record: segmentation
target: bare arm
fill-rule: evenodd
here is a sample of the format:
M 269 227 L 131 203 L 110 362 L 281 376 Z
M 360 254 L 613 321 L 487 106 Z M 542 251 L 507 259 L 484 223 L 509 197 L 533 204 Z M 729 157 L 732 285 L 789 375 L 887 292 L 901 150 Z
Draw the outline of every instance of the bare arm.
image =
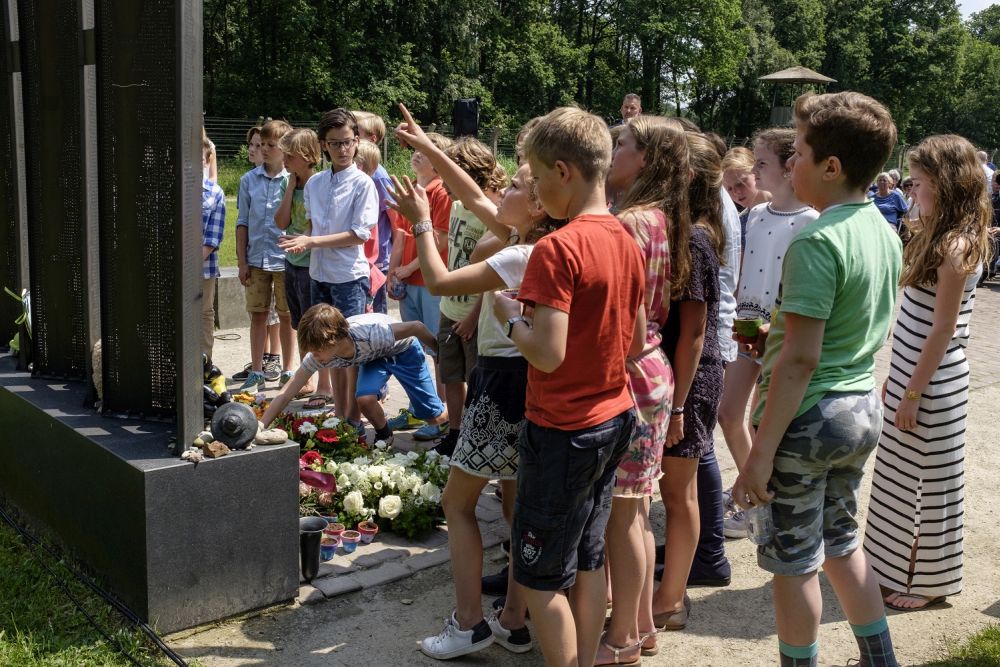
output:
M 423 323 L 419 321 L 407 321 L 409 322 L 393 323 L 390 325 L 397 341 L 410 337 L 416 337 L 426 349 L 435 354 L 437 353 L 437 339 Z
M 507 245 L 507 239 L 499 237 L 488 231 L 479 239 L 473 252 L 470 256 L 470 262 L 473 263 L 481 262 L 487 258 L 495 254 Z
M 640 303 L 637 313 L 633 334 L 628 353 L 628 357 L 634 357 L 640 354 L 645 348 L 647 321 L 646 318 L 645 305 Z
M 261 419 L 266 428 L 285 408 L 307 382 L 313 373 L 300 365 L 293 376 L 272 400 Z
M 568 313 L 542 305 L 536 304 L 532 324 L 520 323 L 515 325 L 511 333 L 511 339 L 528 362 L 542 372 L 550 373 L 558 369 L 565 359 L 568 330 Z M 495 292 L 494 315 L 503 323 L 521 313 L 521 304 L 507 297 L 501 292 Z
M 497 206 L 485 194 L 472 178 L 429 140 L 423 130 L 416 124 L 406 107 L 401 102 L 400 107 L 404 121 L 396 130 L 396 136 L 402 141 L 412 146 L 426 156 L 453 195 L 461 201 L 464 206 L 480 219 L 489 230 L 498 236 L 505 238 L 511 229 L 497 221 Z
M 689 301 L 672 304 L 680 309 L 680 328 L 672 363 L 675 379 L 674 406 L 684 406 L 702 354 L 707 318 L 707 304 L 702 301 Z
M 290 253 L 299 253 L 316 248 L 341 248 L 362 245 L 366 242 L 351 231 L 347 231 L 321 236 L 309 236 L 303 235 L 285 236 L 278 238 L 278 244 L 281 249 Z
M 247 261 L 248 235 L 248 227 L 244 225 L 238 225 L 236 228 L 236 250 L 238 262 L 239 278 L 240 282 L 245 286 L 249 278 L 249 269 Z
M 275 213 L 275 224 L 280 229 L 287 229 L 291 220 L 290 216 L 292 203 L 297 182 L 297 177 L 295 173 L 290 173 L 287 182 L 284 194 L 281 202 Z
M 753 441 L 751 452 L 734 487 L 733 498 L 743 506 L 766 504 L 774 494 L 766 489 L 773 470 L 773 460 L 779 444 L 802 403 L 803 398 L 820 360 L 826 321 L 786 312 L 785 317 L 786 331 L 784 340 L 772 371 L 764 411 Z
M 953 254 L 946 258 L 937 271 L 937 283 L 931 329 L 923 345 L 910 379 L 905 389 L 918 395 L 923 394 L 942 360 L 954 335 L 963 297 L 965 281 L 967 277 L 960 269 L 961 255 Z M 916 427 L 917 415 L 921 399 L 910 399 L 903 395 L 895 415 L 895 425 L 902 430 L 909 430 Z

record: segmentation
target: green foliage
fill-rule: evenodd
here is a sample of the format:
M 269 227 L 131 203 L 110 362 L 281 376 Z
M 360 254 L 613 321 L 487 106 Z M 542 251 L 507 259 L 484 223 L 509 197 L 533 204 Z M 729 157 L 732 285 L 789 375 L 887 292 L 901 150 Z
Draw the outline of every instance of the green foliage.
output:
M 1000 45 L 1000 6 L 991 6 L 962 24 L 957 0 L 513 0 L 410 0 L 348 0 L 340 4 L 314 0 L 205 0 L 205 107 L 211 116 L 313 118 L 337 104 L 379 112 L 391 122 L 399 117 L 395 104 L 404 100 L 422 123 L 449 124 L 453 99 L 474 96 L 480 98 L 482 126 L 515 129 L 526 120 L 561 105 L 576 103 L 611 121 L 617 120 L 624 93 L 639 92 L 646 112 L 689 115 L 706 128 L 743 139 L 768 123 L 772 104 L 787 106 L 809 86 L 776 86 L 759 83 L 758 77 L 796 64 L 816 69 L 838 81 L 817 91 L 858 90 L 885 102 L 896 119 L 902 142 L 912 143 L 928 133 L 959 131 L 981 146 L 997 146 L 997 125 L 988 117 L 989 103 L 996 98 L 997 49 Z

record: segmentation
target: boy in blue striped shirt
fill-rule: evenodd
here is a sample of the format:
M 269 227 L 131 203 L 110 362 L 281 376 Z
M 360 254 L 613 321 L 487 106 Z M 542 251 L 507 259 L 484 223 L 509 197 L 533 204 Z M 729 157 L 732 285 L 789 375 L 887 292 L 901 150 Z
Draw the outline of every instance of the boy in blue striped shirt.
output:
M 214 303 L 218 277 L 220 273 L 218 265 L 218 249 L 222 242 L 226 213 L 224 192 L 217 183 L 205 178 L 203 181 L 202 206 L 203 242 L 202 337 L 203 352 L 211 360 L 214 340 L 214 326 L 215 318 Z M 203 164 L 207 165 L 213 151 L 210 143 L 203 134 Z

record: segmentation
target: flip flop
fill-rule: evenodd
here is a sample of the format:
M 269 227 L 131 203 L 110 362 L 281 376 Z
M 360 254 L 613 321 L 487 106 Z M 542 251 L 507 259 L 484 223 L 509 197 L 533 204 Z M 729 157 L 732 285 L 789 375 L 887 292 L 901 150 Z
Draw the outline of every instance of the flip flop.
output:
M 914 594 L 902 593 L 897 593 L 896 599 L 892 602 L 885 600 L 884 602 L 885 606 L 893 610 L 903 612 L 909 612 L 922 610 L 945 603 L 947 596 L 939 596 L 931 597 Z M 901 598 L 908 598 L 916 600 L 923 600 L 924 604 L 919 606 L 911 607 L 907 607 L 901 606 L 895 603 Z
M 312 388 L 307 389 L 303 388 L 295 395 L 293 400 L 298 400 L 309 397 L 316 391 Z
M 302 409 L 309 410 L 315 410 L 324 408 L 330 403 L 332 399 L 330 396 L 322 394 L 313 394 L 305 404 Z

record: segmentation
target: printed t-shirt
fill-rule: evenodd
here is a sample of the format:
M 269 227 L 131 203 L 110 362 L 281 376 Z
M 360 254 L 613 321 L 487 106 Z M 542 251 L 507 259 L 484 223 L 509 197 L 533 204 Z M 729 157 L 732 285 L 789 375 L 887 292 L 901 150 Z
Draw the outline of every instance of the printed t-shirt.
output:
M 397 341 L 391 326 L 395 321 L 387 315 L 379 313 L 365 313 L 346 318 L 349 325 L 349 334 L 355 345 L 355 356 L 351 359 L 345 359 L 334 356 L 326 365 L 317 361 L 312 353 L 307 353 L 301 365 L 312 373 L 324 368 L 343 368 L 360 365 L 379 359 L 395 356 L 409 348 L 415 339 L 411 336 Z
M 455 201 L 452 205 L 449 227 L 446 264 L 450 272 L 469 264 L 471 255 L 480 239 L 486 231 L 485 225 L 459 201 Z M 454 321 L 459 321 L 468 315 L 475 305 L 478 295 L 442 296 L 440 303 L 440 311 L 446 317 Z
M 495 299 L 493 291 L 483 292 L 483 301 L 478 322 L 477 352 L 480 357 L 518 357 L 522 356 L 515 344 L 506 335 L 506 322 L 502 322 L 494 316 L 493 307 Z M 488 266 L 493 269 L 504 282 L 508 289 L 519 289 L 530 257 L 533 249 L 533 245 L 512 245 L 504 248 L 485 260 Z
M 295 188 L 291 205 L 289 226 L 284 230 L 287 235 L 311 235 L 311 226 L 307 218 L 304 197 L 304 183 L 302 187 Z M 295 266 L 307 268 L 310 264 L 311 251 L 307 250 L 300 253 L 285 253 L 285 260 Z M 280 195 L 283 198 L 287 189 L 287 180 L 281 184 Z
M 807 206 L 792 212 L 775 211 L 768 202 L 750 209 L 746 235 L 746 245 L 743 257 L 743 269 L 740 279 L 738 295 L 737 316 L 741 318 L 761 317 L 764 322 L 770 322 L 781 276 L 782 261 L 790 243 L 797 233 L 818 218 L 819 214 L 815 209 Z
M 451 200 L 444 189 L 440 178 L 435 178 L 425 188 L 430 205 L 432 226 L 437 233 L 447 235 L 449 230 L 451 208 L 452 204 Z M 418 258 L 415 239 L 411 231 L 412 224 L 402 216 L 396 215 L 393 220 L 393 228 L 402 230 L 405 234 L 403 250 L 400 265 L 404 266 Z M 406 283 L 421 286 L 426 285 L 419 268 L 403 281 Z M 447 256 L 446 251 L 441 253 L 442 259 L 447 265 Z
M 613 418 L 634 405 L 629 392 L 625 363 L 635 324 L 636 314 L 644 295 L 644 266 L 638 246 L 614 215 L 581 215 L 540 240 L 532 251 L 518 297 L 528 305 L 545 306 L 569 314 L 565 360 L 554 372 L 548 374 L 529 366 L 525 416 L 537 425 L 565 430 L 588 428 Z
M 758 425 L 765 406 L 772 372 L 785 336 L 785 314 L 790 313 L 826 321 L 820 358 L 795 417 L 800 416 L 816 404 L 827 392 L 864 392 L 874 389 L 874 356 L 886 341 L 893 320 L 897 286 L 901 268 L 901 242 L 872 202 L 840 205 L 825 210 L 817 220 L 796 235 L 784 256 L 779 294 L 765 350 L 759 405 L 754 415 L 754 423 Z

